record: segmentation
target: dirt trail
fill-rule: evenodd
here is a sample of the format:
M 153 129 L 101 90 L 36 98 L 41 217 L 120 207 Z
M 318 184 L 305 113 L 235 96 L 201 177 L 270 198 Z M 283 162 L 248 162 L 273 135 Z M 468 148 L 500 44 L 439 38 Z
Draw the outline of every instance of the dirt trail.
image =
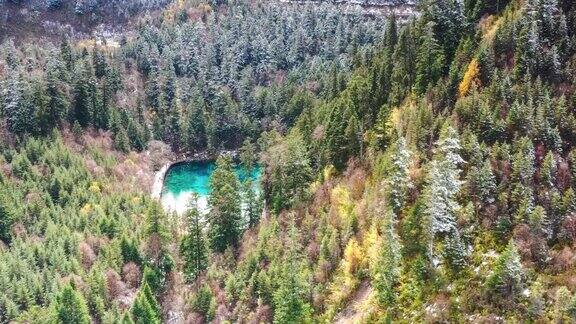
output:
M 352 298 L 348 303 L 344 309 L 338 313 L 334 319 L 334 323 L 341 324 L 360 323 L 363 315 L 362 309 L 362 305 L 367 302 L 373 290 L 368 281 L 366 280 L 362 282 Z

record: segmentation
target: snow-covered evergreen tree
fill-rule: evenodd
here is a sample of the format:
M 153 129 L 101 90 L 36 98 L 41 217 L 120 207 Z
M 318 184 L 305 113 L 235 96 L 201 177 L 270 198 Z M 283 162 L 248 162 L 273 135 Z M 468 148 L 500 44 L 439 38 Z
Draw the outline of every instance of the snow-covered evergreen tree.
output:
M 435 158 L 431 163 L 428 175 L 427 185 L 424 193 L 425 197 L 426 210 L 429 220 L 430 231 L 433 237 L 437 234 L 446 234 L 456 230 L 456 221 L 457 213 L 461 207 L 457 200 L 457 196 L 463 183 L 460 179 L 460 173 L 459 164 L 464 162 L 462 158 L 459 154 L 460 146 L 456 131 L 452 127 L 448 126 L 443 131 L 439 141 L 436 144 L 437 148 Z
M 458 231 L 454 231 L 447 235 L 444 250 L 444 257 L 452 271 L 457 272 L 461 270 L 466 266 L 467 262 L 467 254 L 466 248 L 462 241 Z
M 498 258 L 494 267 L 492 274 L 488 276 L 486 283 L 489 290 L 503 298 L 512 298 L 513 301 L 519 294 L 523 286 L 523 280 L 524 274 L 518 251 L 513 241 L 511 240 L 506 249 Z
M 395 213 L 397 213 L 404 205 L 408 189 L 412 186 L 409 172 L 409 168 L 411 152 L 406 148 L 406 140 L 401 135 L 392 148 L 392 154 L 391 159 L 390 172 L 387 176 L 386 182 L 388 187 L 390 202 Z
M 480 168 L 473 166 L 468 173 L 468 185 L 470 193 L 476 199 L 478 203 L 483 204 L 489 204 L 494 203 L 495 199 L 496 189 L 496 179 L 492 170 L 490 160 L 486 160 Z

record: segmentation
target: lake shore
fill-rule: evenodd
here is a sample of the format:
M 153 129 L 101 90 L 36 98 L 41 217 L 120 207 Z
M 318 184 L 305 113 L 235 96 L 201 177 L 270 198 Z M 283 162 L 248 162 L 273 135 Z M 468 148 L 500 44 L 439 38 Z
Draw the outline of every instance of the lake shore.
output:
M 162 205 L 166 212 L 175 212 L 178 214 L 183 214 L 186 209 L 184 206 L 190 197 L 183 195 L 176 197 L 172 195 L 165 197 L 163 193 L 166 176 L 172 168 L 182 164 L 197 162 L 206 162 L 215 161 L 219 156 L 224 155 L 232 157 L 234 160 L 238 159 L 239 154 L 237 150 L 228 150 L 226 151 L 220 151 L 216 153 L 210 153 L 205 151 L 193 154 L 185 153 L 175 157 L 172 161 L 165 163 L 154 175 L 154 179 L 151 190 L 151 197 L 161 202 Z M 204 211 L 207 210 L 207 199 L 200 199 L 198 208 Z

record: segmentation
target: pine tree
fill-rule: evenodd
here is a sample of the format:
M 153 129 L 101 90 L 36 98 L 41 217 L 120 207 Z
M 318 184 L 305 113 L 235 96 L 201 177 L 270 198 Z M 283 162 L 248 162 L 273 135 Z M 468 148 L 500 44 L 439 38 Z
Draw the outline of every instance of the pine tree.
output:
M 486 284 L 490 292 L 498 295 L 502 298 L 508 298 L 513 301 L 518 297 L 523 286 L 523 276 L 524 276 L 519 254 L 513 241 L 511 239 L 505 251 L 501 254 L 497 260 L 492 273 L 486 280 Z
M 3 97 L 4 101 L 2 114 L 6 121 L 9 131 L 16 134 L 32 133 L 34 117 L 34 107 L 31 102 L 31 96 L 30 92 L 26 86 L 27 84 L 20 74 L 12 70 L 13 77 L 7 79 L 7 84 L 4 90 Z
M 108 68 L 107 65 L 106 60 L 103 53 L 97 48 L 99 47 L 95 47 L 92 53 L 92 63 L 95 75 L 98 79 L 99 79 L 103 78 L 106 74 Z
M 397 19 L 397 18 L 394 12 L 392 14 L 388 20 L 386 28 L 384 44 L 385 47 L 391 50 L 394 48 L 398 40 Z
M 132 318 L 134 323 L 139 324 L 161 324 L 161 315 L 158 311 L 160 308 L 156 300 L 152 294 L 149 285 L 145 281 L 141 287 L 139 292 L 132 306 L 131 312 Z
M 280 276 L 278 279 L 278 287 L 273 294 L 274 314 L 274 323 L 306 323 L 310 321 L 311 310 L 309 304 L 306 300 L 306 282 L 303 277 L 303 265 L 299 261 L 297 253 L 298 249 L 298 244 L 296 240 L 296 230 L 292 225 L 290 232 L 292 243 L 287 246 L 284 263 L 282 263 Z
M 445 56 L 441 47 L 438 43 L 434 35 L 432 22 L 425 29 L 421 39 L 421 44 L 418 49 L 418 55 L 416 61 L 416 72 L 415 89 L 419 94 L 423 94 L 427 89 L 429 85 L 434 83 L 439 79 L 445 68 Z
M 250 138 L 244 140 L 242 147 L 240 149 L 240 158 L 241 164 L 245 171 L 249 175 L 252 171 L 256 165 L 257 159 L 256 147 L 252 142 Z
M 13 209 L 8 202 L 7 194 L 3 192 L 0 192 L 0 240 L 6 243 L 10 243 L 11 239 L 11 233 L 12 225 L 15 220 L 15 215 Z
M 56 299 L 56 311 L 58 320 L 60 323 L 71 324 L 79 324 L 83 323 L 87 324 L 91 323 L 86 302 L 83 296 L 70 285 L 69 284 L 64 286 L 60 293 Z
M 555 184 L 557 167 L 556 164 L 556 160 L 553 153 L 550 150 L 546 155 L 542 163 L 540 170 L 540 184 L 549 190 L 554 188 Z
M 459 43 L 462 35 L 466 29 L 465 19 L 461 1 L 457 0 L 434 0 L 430 1 L 424 1 L 426 4 L 426 12 L 433 24 L 433 29 L 436 39 L 440 40 L 442 44 L 442 49 L 448 58 L 452 57 Z
M 517 141 L 518 145 L 517 149 L 512 159 L 512 181 L 511 204 L 517 221 L 525 220 L 532 211 L 534 207 L 534 201 L 532 185 L 533 185 L 533 176 L 535 172 L 535 154 L 533 145 L 530 139 L 525 137 Z
M 394 213 L 397 214 L 404 205 L 407 196 L 408 190 L 411 186 L 411 181 L 409 171 L 410 158 L 411 152 L 407 149 L 405 138 L 400 136 L 392 148 L 392 154 L 390 164 L 390 169 L 389 173 L 386 177 L 386 181 L 388 188 L 389 196 L 389 200 L 392 205 Z
M 64 63 L 67 70 L 71 73 L 74 68 L 74 54 L 68 38 L 64 37 L 63 37 L 60 44 L 60 55 L 61 59 Z
M 203 226 L 201 223 L 200 214 L 197 207 L 197 197 L 192 197 L 186 215 L 188 226 L 188 231 L 181 243 L 180 248 L 180 252 L 183 257 L 185 263 L 184 268 L 185 275 L 188 281 L 194 281 L 202 271 L 206 269 L 208 261 L 207 247 L 203 231 Z
M 540 59 L 542 51 L 540 36 L 539 36 L 537 23 L 524 18 L 523 25 L 521 28 L 516 44 L 515 55 L 515 63 L 514 71 L 517 78 L 521 78 L 524 74 L 535 75 L 540 75 L 541 64 Z
M 101 88 L 99 89 L 94 86 L 92 89 L 92 95 L 93 117 L 93 123 L 96 128 L 105 130 L 109 129 L 110 115 L 110 106 L 109 108 L 110 101 L 108 97 L 111 95 L 108 82 L 104 79 L 101 83 Z
M 467 254 L 466 249 L 461 239 L 458 231 L 452 231 L 446 238 L 444 250 L 444 256 L 451 270 L 455 273 L 457 273 L 462 270 L 466 266 L 467 262 Z
M 415 46 L 411 27 L 409 26 L 402 29 L 392 56 L 393 68 L 392 70 L 389 100 L 390 105 L 399 105 L 409 91 L 410 91 L 415 79 L 416 46 Z
M 30 103 L 34 108 L 31 109 L 35 110 L 35 115 L 31 119 L 34 121 L 29 123 L 30 131 L 36 134 L 41 134 L 46 135 L 52 130 L 55 125 L 50 125 L 49 123 L 45 123 L 44 116 L 46 115 L 42 112 L 47 112 L 49 109 L 49 104 L 50 98 L 47 96 L 45 86 L 43 80 L 33 80 L 31 87 L 31 94 Z
M 252 180 L 249 176 L 243 184 L 243 188 L 245 209 L 245 214 L 248 223 L 248 227 L 254 227 L 259 222 L 262 211 L 262 206 L 261 199 L 256 191 L 256 189 Z
M 270 147 L 267 151 L 264 160 L 267 170 L 263 185 L 267 194 L 273 212 L 278 213 L 283 209 L 292 207 L 306 199 L 307 195 L 308 186 L 312 178 L 312 170 L 307 148 L 299 132 L 293 130 L 285 140 Z
M 47 62 L 46 83 L 46 95 L 49 100 L 46 111 L 40 111 L 42 123 L 39 124 L 41 131 L 45 133 L 58 126 L 68 113 L 70 103 L 65 91 L 66 86 L 61 76 L 65 68 L 61 62 L 54 57 Z
M 168 119 L 165 127 L 164 140 L 168 143 L 170 143 L 174 151 L 178 152 L 182 148 L 182 143 L 181 141 L 183 137 L 181 127 L 181 116 L 180 107 L 175 99 L 170 107 Z
M 91 97 L 92 93 L 90 91 L 92 79 L 91 74 L 84 61 L 80 61 L 77 65 L 75 71 L 75 76 L 73 94 L 74 99 L 73 110 L 73 120 L 78 122 L 82 127 L 87 127 L 91 120 Z
M 401 255 L 400 253 L 401 247 L 399 238 L 395 232 L 394 216 L 391 211 L 382 211 L 384 215 L 384 224 L 382 232 L 383 239 L 381 244 L 380 253 L 377 261 L 377 265 L 373 272 L 374 284 L 377 293 L 377 297 L 380 304 L 387 308 L 393 307 L 397 294 L 396 287 L 399 282 L 400 276 Z
M 207 284 L 204 284 L 198 291 L 196 294 L 192 304 L 192 309 L 202 315 L 207 322 L 211 321 L 215 314 L 215 299 L 211 289 Z
M 147 241 L 146 252 L 147 261 L 153 268 L 151 270 L 155 279 L 150 282 L 150 286 L 156 291 L 163 288 L 163 281 L 167 272 L 171 271 L 172 265 L 172 260 L 167 249 L 169 237 L 167 225 L 166 215 L 157 204 L 151 204 L 146 212 L 145 219 L 145 233 Z
M 456 214 L 461 208 L 456 199 L 463 181 L 459 179 L 460 171 L 457 166 L 463 162 L 461 157 L 458 153 L 460 145 L 456 132 L 451 126 L 444 129 L 439 141 L 435 143 L 437 147 L 435 160 L 431 162 L 426 189 L 424 193 L 426 208 L 429 219 L 430 228 L 432 235 L 444 233 L 449 233 L 456 230 Z
M 468 185 L 470 192 L 478 204 L 485 205 L 495 203 L 496 187 L 496 179 L 492 170 L 492 167 L 489 159 L 486 159 L 480 168 L 473 166 L 468 173 Z
M 210 210 L 208 216 L 210 244 L 213 249 L 218 252 L 222 252 L 228 247 L 237 245 L 241 232 L 240 228 L 241 222 L 241 200 L 239 190 L 239 183 L 232 167 L 232 162 L 229 157 L 219 157 L 216 163 L 216 168 L 210 180 L 211 193 L 208 200 Z
M 185 124 L 187 149 L 191 152 L 197 152 L 205 150 L 207 148 L 206 123 L 206 118 L 204 108 L 203 110 L 204 105 L 199 93 L 194 93 L 193 95 L 195 99 L 188 107 L 186 118 L 186 126 Z

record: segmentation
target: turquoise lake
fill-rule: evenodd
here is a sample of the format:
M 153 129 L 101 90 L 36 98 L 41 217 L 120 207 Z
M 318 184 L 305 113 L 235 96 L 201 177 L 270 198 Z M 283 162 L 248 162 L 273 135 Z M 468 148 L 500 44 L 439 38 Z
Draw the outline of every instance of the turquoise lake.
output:
M 207 197 L 210 192 L 210 178 L 215 168 L 215 162 L 211 162 L 191 162 L 178 164 L 170 168 L 165 176 L 162 192 L 162 203 L 166 210 L 175 211 L 180 214 L 184 212 L 193 193 L 199 195 L 198 206 L 201 211 L 206 211 L 207 207 Z M 261 177 L 262 170 L 259 166 L 254 168 L 252 172 L 248 172 L 243 168 L 238 165 L 234 165 L 234 170 L 240 181 L 244 181 L 248 176 L 254 181 L 255 185 L 259 187 L 259 181 Z

